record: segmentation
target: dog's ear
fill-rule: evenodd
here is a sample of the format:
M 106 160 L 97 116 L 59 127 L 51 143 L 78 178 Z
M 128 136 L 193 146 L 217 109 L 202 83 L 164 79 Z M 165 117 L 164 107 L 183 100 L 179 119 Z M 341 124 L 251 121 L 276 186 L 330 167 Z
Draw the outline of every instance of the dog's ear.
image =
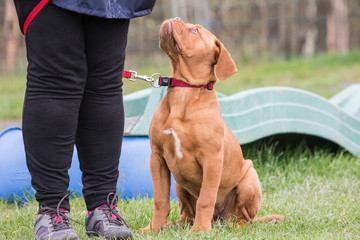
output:
M 215 53 L 216 57 L 215 73 L 218 79 L 223 80 L 225 80 L 238 71 L 237 70 L 235 63 L 231 57 L 230 54 L 220 41 L 217 38 L 215 42 L 217 48 Z

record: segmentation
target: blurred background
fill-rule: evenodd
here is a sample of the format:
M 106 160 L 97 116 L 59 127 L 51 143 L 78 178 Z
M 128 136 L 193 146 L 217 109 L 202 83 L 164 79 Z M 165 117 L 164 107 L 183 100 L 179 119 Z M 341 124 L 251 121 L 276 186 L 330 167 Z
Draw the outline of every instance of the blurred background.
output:
M 309 57 L 322 52 L 346 53 L 353 49 L 358 49 L 360 45 L 360 0 L 354 0 L 231 0 L 220 1 L 216 0 L 177 0 L 165 1 L 159 0 L 151 16 L 133 21 L 128 50 L 131 56 L 141 56 L 145 59 L 157 53 L 157 34 L 159 25 L 164 19 L 176 16 L 181 17 L 184 21 L 203 25 L 216 35 L 230 51 L 235 60 L 243 60 L 268 57 L 273 58 L 289 58 L 295 56 Z
M 203 25 L 216 35 L 223 43 L 229 51 L 237 64 L 239 73 L 227 81 L 218 84 L 217 90 L 229 95 L 249 88 L 273 85 L 282 85 L 296 87 L 311 91 L 326 97 L 330 97 L 347 86 L 360 81 L 360 0 L 221 0 L 158 0 L 151 15 L 131 20 L 128 42 L 126 64 L 125 68 L 136 70 L 141 74 L 146 74 L 150 75 L 155 72 L 159 72 L 165 75 L 169 73 L 169 66 L 167 57 L 158 47 L 158 31 L 161 24 L 165 19 L 180 16 L 184 21 Z M 0 0 L 0 119 L 18 119 L 21 115 L 22 102 L 26 78 L 26 54 L 23 35 L 21 34 L 12 0 Z M 125 81 L 124 92 L 126 94 L 150 86 L 145 83 L 129 83 Z

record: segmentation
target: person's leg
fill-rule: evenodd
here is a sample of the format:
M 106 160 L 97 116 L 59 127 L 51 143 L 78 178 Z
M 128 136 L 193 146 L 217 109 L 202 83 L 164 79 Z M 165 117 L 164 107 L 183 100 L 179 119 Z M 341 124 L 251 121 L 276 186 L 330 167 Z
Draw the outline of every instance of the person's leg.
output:
M 88 210 L 91 211 L 103 204 L 107 203 L 107 197 L 109 193 L 116 192 L 116 185 L 119 173 L 118 169 L 124 125 L 124 115 L 122 89 L 122 72 L 124 65 L 129 20 L 97 18 L 88 16 L 84 18 L 85 49 L 88 68 L 88 75 L 80 111 L 76 140 L 76 145 L 80 162 L 80 167 L 82 171 L 83 193 Z
M 68 192 L 69 181 L 68 170 L 70 168 L 77 127 L 79 109 L 83 94 L 87 71 L 82 20 L 82 15 L 61 9 L 49 3 L 34 19 L 26 33 L 26 42 L 28 61 L 27 85 L 23 113 L 23 135 L 25 147 L 27 164 L 32 178 L 32 185 L 36 191 L 36 198 L 40 205 L 45 205 L 51 208 L 56 208 L 58 203 Z M 70 211 L 68 198 L 65 198 L 60 207 Z
M 124 113 L 122 93 L 122 71 L 124 66 L 125 52 L 129 20 L 115 20 L 91 17 L 87 17 L 84 22 L 85 40 L 85 49 L 88 67 L 88 75 L 83 100 L 80 111 L 76 144 L 80 161 L 80 167 L 83 172 L 82 179 L 84 185 L 83 192 L 86 204 L 89 211 L 85 220 L 86 234 L 91 235 L 125 239 L 131 238 L 132 234 L 116 206 L 116 185 L 119 173 L 118 169 L 124 125 Z

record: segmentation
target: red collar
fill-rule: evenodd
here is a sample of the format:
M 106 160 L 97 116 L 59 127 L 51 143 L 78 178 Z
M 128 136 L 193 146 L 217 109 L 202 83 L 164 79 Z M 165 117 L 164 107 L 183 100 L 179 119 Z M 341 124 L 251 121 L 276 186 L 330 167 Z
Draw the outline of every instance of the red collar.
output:
M 214 82 L 210 82 L 206 85 L 191 85 L 184 82 L 176 79 L 174 78 L 164 77 L 160 77 L 159 80 L 159 85 L 162 86 L 177 87 L 181 87 L 198 88 L 204 88 L 210 90 L 214 89 L 213 88 Z
M 159 79 L 159 86 L 178 87 L 200 88 L 211 90 L 213 89 L 214 82 L 209 82 L 208 84 L 204 85 L 191 85 L 179 80 L 172 78 L 160 76 Z M 140 79 L 144 80 L 148 82 L 154 82 L 153 76 L 156 75 L 161 75 L 157 73 L 155 74 L 154 74 L 150 77 L 146 75 L 142 76 L 137 74 L 137 72 L 135 71 L 129 70 L 131 71 L 125 71 L 124 69 L 123 73 L 123 77 L 128 79 L 132 81 L 135 81 L 136 79 Z M 133 78 L 132 74 L 134 74 Z

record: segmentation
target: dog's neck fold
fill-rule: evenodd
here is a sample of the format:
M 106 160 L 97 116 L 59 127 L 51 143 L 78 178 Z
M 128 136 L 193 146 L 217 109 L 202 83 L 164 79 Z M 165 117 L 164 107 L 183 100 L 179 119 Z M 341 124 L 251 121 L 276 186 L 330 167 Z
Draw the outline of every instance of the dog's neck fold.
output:
M 186 62 L 182 59 L 184 58 L 179 58 L 176 60 L 170 58 L 171 68 L 171 70 L 170 77 L 183 81 L 191 85 L 206 85 L 210 82 L 212 82 L 216 83 L 217 79 L 213 70 L 214 69 L 207 67 L 209 66 L 204 66 L 198 63 L 190 64 L 192 63 Z

